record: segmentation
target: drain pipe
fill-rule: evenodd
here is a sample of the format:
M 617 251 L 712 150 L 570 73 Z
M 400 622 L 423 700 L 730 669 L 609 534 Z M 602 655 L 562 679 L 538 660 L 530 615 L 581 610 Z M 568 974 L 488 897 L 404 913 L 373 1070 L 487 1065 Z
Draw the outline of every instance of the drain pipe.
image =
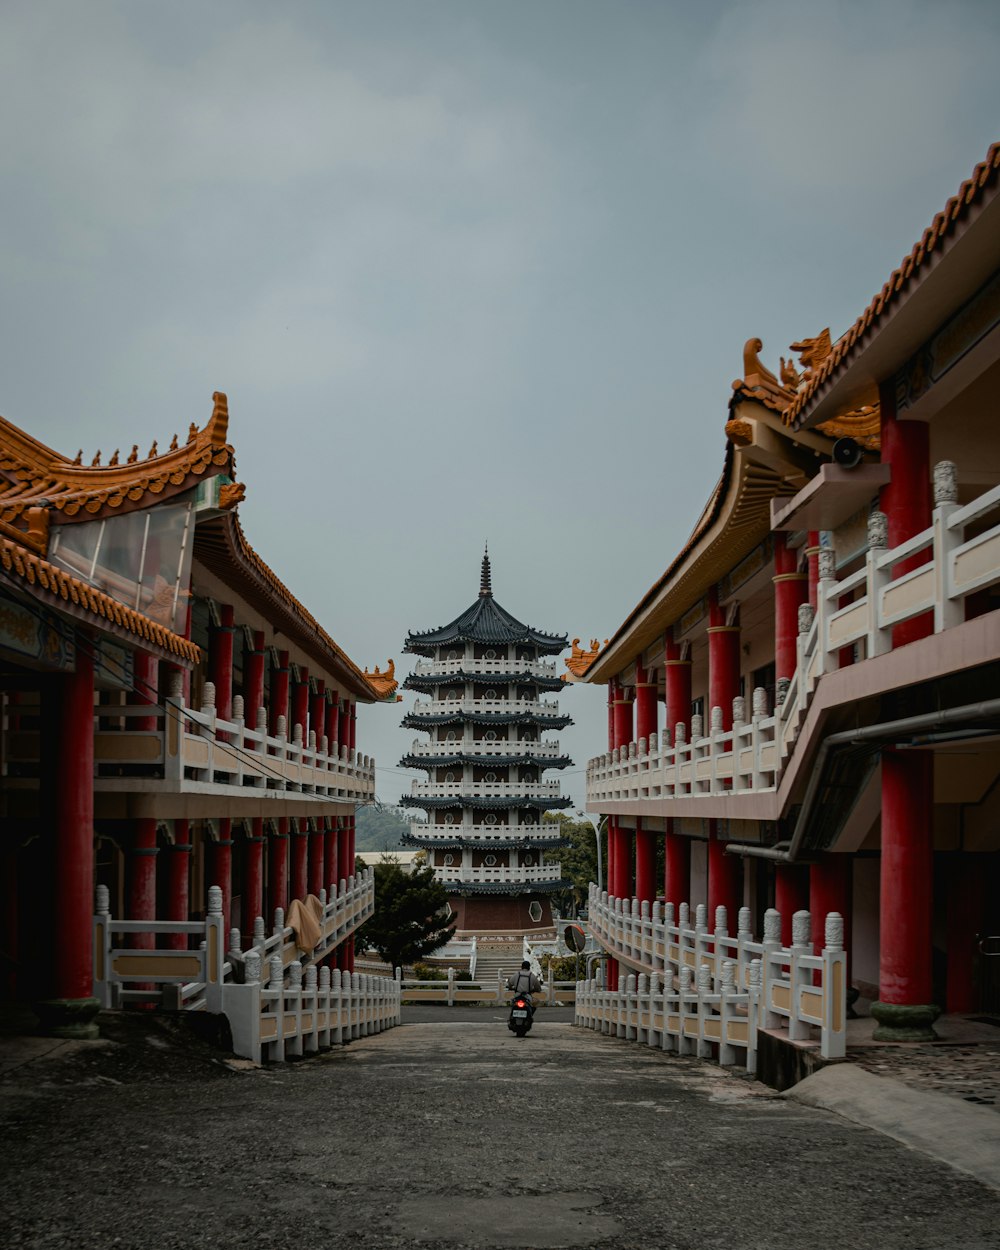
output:
M 975 724 L 995 719 L 1000 723 L 1000 699 L 994 699 L 834 733 L 823 739 L 814 764 L 792 836 L 787 846 L 766 847 L 755 844 L 727 843 L 724 850 L 729 854 L 767 859 L 785 863 L 792 862 L 797 858 L 814 805 L 826 762 L 831 752 L 843 746 L 896 741 L 901 738 L 913 739 L 909 745 L 921 745 L 958 739 Z M 933 731 L 921 736 L 920 730 Z

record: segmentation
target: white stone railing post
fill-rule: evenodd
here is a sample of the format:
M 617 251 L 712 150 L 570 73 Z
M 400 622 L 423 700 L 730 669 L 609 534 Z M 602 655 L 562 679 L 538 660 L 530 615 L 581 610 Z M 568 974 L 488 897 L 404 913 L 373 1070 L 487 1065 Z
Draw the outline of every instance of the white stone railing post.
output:
M 794 913 L 792 920 L 793 935 L 791 948 L 792 958 L 789 969 L 790 995 L 790 1011 L 788 1025 L 788 1036 L 790 1040 L 806 1040 L 809 1036 L 809 1025 L 801 1019 L 799 998 L 801 989 L 812 982 L 811 969 L 802 965 L 802 956 L 812 954 L 811 935 L 811 919 L 809 911 L 801 910 Z
M 933 469 L 934 507 L 932 522 L 933 530 L 934 590 L 934 628 L 935 634 L 964 622 L 964 601 L 955 598 L 952 571 L 954 550 L 962 544 L 963 536 L 949 526 L 950 517 L 958 510 L 957 468 L 952 461 L 940 461 Z
M 822 976 L 823 999 L 821 1037 L 821 1057 L 826 1058 L 843 1058 L 846 1054 L 846 995 L 847 959 L 844 947 L 844 921 L 840 913 L 832 912 L 826 916 Z
M 866 557 L 866 584 L 868 624 L 866 638 L 866 659 L 891 651 L 891 631 L 881 627 L 881 593 L 891 580 L 891 573 L 888 567 L 880 567 L 879 562 L 888 545 L 888 519 L 882 511 L 874 511 L 869 515 L 868 528 L 868 551 Z
M 213 885 L 209 888 L 205 926 L 204 975 L 206 1009 L 217 1014 L 222 1012 L 225 942 L 223 906 L 223 897 L 221 888 Z

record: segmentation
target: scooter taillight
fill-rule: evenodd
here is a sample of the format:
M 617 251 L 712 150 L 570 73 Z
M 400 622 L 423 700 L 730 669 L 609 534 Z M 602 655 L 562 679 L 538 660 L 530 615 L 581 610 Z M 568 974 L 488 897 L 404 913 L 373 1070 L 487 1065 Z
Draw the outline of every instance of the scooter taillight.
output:
M 518 999 L 515 1004 L 516 1007 L 520 1009 L 526 1007 L 526 1001 L 522 999 Z

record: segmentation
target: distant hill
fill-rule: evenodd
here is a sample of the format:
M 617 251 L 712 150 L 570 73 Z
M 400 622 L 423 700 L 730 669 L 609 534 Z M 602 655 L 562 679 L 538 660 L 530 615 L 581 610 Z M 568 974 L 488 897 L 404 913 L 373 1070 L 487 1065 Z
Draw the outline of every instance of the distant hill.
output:
M 356 814 L 356 850 L 360 852 L 401 849 L 400 837 L 409 830 L 410 818 L 399 808 L 386 805 L 358 807 Z

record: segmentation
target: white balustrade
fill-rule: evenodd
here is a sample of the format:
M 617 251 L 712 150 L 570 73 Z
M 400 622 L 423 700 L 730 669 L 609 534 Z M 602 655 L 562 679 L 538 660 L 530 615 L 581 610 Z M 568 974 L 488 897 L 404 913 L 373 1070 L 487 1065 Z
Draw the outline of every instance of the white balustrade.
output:
M 556 781 L 547 782 L 527 781 L 469 781 L 438 782 L 411 782 L 411 795 L 419 797 L 506 797 L 512 796 L 535 797 L 560 797 L 560 783 Z
M 558 862 L 534 865 L 488 866 L 466 867 L 459 865 L 439 867 L 435 865 L 435 874 L 439 880 L 451 883 L 471 884 L 504 883 L 512 882 L 522 884 L 557 881 L 561 879 L 561 866 Z
M 540 717 L 555 717 L 559 715 L 558 701 L 548 700 L 505 699 L 479 699 L 462 697 L 455 699 L 433 700 L 415 700 L 411 710 L 412 714 L 418 716 L 479 714 L 519 714 Z
M 497 658 L 487 658 L 429 661 L 418 661 L 414 666 L 413 673 L 420 677 L 448 676 L 453 674 L 464 673 L 487 676 L 494 674 L 511 674 L 554 678 L 556 674 L 556 664 L 552 662 L 532 660 L 520 660 Z
M 486 843 L 516 839 L 528 839 L 534 842 L 544 843 L 561 839 L 563 835 L 558 822 L 514 823 L 479 824 L 463 821 L 455 821 L 450 824 L 440 824 L 423 821 L 410 822 L 409 835 L 419 840 L 430 840 L 448 838 L 464 841 Z
M 487 740 L 483 739 L 463 738 L 450 741 L 429 740 L 414 740 L 409 751 L 412 756 L 429 758 L 461 754 L 487 757 L 529 755 L 539 758 L 555 758 L 561 754 L 558 741 L 544 740 L 531 741 L 512 739 Z
M 930 527 L 889 550 L 884 515 L 873 512 L 869 525 L 869 547 L 864 567 L 837 580 L 830 551 L 821 549 L 816 609 L 800 612 L 796 673 L 780 682 L 780 707 L 768 716 L 755 691 L 751 724 L 737 724 L 728 733 L 713 732 L 705 738 L 701 717 L 692 717 L 691 742 L 686 742 L 682 724 L 676 727 L 673 746 L 649 743 L 646 752 L 628 747 L 589 760 L 587 771 L 587 803 L 596 806 L 605 801 L 773 791 L 796 742 L 810 700 L 822 676 L 838 669 L 841 649 L 854 645 L 866 659 L 891 651 L 893 626 L 925 613 L 933 613 L 936 634 L 965 622 L 964 600 L 970 595 L 1000 582 L 1000 487 L 995 487 L 965 506 L 958 506 L 953 465 L 943 461 L 935 467 L 935 506 Z M 897 578 L 893 576 L 897 564 L 925 552 L 927 562 Z M 969 529 L 980 531 L 966 540 Z

